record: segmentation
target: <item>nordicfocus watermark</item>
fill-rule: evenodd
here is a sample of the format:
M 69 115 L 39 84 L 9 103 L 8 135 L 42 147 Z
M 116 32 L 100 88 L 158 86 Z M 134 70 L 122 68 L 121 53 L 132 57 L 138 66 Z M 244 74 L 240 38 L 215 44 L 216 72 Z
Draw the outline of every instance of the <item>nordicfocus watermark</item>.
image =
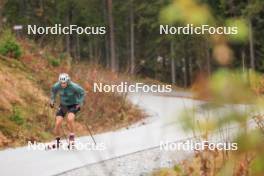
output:
M 106 147 L 104 143 L 98 143 L 95 145 L 94 143 L 86 142 L 86 143 L 75 141 L 74 143 L 74 147 L 71 147 L 75 150 L 79 150 L 94 151 L 101 151 L 106 150 Z M 52 144 L 50 143 L 39 143 L 35 141 L 34 142 L 28 141 L 27 150 L 45 150 L 49 149 Z M 69 144 L 64 142 L 61 142 L 58 148 L 52 148 L 52 150 L 69 150 Z
M 27 34 L 30 35 L 49 35 L 47 34 L 60 35 L 62 34 L 67 35 L 75 34 L 82 35 L 80 34 L 93 35 L 101 35 L 106 34 L 106 27 L 104 26 L 88 26 L 84 27 L 76 25 L 62 26 L 62 24 L 56 24 L 53 26 L 43 26 L 31 25 L 27 25 Z
M 214 151 L 212 150 L 224 150 L 228 151 L 233 150 L 237 150 L 238 148 L 237 143 L 227 142 L 217 142 L 203 141 L 195 142 L 197 141 L 187 140 L 187 141 L 181 142 L 175 142 L 161 141 L 160 144 L 160 150 L 170 151 L 171 150 L 175 150 L 194 151 L 201 151 L 207 149 Z
M 104 92 L 108 93 L 108 92 L 127 93 L 136 93 L 140 92 L 151 93 L 167 93 L 172 92 L 172 86 L 170 85 L 164 85 L 154 84 L 150 85 L 142 83 L 129 84 L 128 82 L 121 82 L 118 84 L 112 84 L 94 83 L 93 86 L 93 92 Z
M 213 26 L 207 25 L 195 26 L 192 24 L 188 24 L 185 26 L 179 26 L 175 27 L 175 26 L 164 25 L 160 25 L 159 32 L 161 34 L 166 34 L 164 35 L 171 34 L 181 34 L 190 35 L 194 34 L 198 35 L 211 34 L 211 35 L 216 34 L 234 35 L 238 34 L 238 27 L 236 26 Z

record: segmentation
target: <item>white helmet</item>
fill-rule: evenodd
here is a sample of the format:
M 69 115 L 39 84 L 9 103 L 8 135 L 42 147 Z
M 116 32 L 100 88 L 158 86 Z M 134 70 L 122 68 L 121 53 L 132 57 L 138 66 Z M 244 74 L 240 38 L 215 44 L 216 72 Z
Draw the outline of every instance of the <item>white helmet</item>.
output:
M 61 73 L 59 76 L 59 82 L 62 83 L 69 82 L 70 80 L 70 78 L 68 74 L 66 73 Z

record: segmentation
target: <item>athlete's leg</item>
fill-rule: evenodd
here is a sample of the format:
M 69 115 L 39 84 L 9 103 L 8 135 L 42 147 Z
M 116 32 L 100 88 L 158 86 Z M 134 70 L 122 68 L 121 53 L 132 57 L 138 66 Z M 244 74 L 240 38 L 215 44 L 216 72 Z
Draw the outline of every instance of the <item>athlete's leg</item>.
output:
M 57 142 L 47 148 L 58 148 L 60 147 L 60 143 L 61 129 L 63 118 L 63 116 L 61 116 L 57 115 L 56 118 L 55 126 L 54 130 L 54 134 L 56 138 L 55 137 L 55 142 Z
M 69 112 L 67 116 L 67 125 L 70 133 L 69 136 L 69 143 L 68 147 L 69 149 L 73 149 L 74 147 L 74 142 L 75 138 L 74 131 L 74 122 L 75 114 L 73 112 Z
M 66 115 L 67 109 L 65 109 L 65 107 L 61 105 L 60 106 L 57 111 L 56 114 L 56 119 L 54 133 L 57 138 L 59 138 L 61 135 L 62 125 L 63 117 Z
M 70 133 L 74 134 L 74 124 L 75 114 L 73 112 L 69 112 L 67 116 L 67 125 Z
M 75 114 L 79 111 L 80 111 L 80 108 L 75 105 L 71 105 L 73 106 L 69 107 L 69 109 L 67 117 L 67 123 L 70 134 L 69 137 L 69 141 L 74 141 L 75 136 L 74 133 L 74 127 L 75 123 L 74 125 L 75 121 L 74 123 L 75 118 Z
M 61 116 L 56 116 L 56 120 L 55 124 L 54 133 L 56 137 L 60 137 L 61 135 L 61 128 L 63 120 L 63 117 Z

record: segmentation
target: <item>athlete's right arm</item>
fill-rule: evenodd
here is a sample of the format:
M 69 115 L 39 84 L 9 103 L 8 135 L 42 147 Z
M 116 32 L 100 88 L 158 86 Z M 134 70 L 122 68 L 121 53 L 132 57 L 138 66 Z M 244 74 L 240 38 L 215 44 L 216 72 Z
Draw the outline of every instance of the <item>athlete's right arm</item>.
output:
M 51 107 L 54 106 L 56 98 L 57 93 L 59 89 L 58 83 L 55 83 L 52 87 L 51 92 L 50 103 Z

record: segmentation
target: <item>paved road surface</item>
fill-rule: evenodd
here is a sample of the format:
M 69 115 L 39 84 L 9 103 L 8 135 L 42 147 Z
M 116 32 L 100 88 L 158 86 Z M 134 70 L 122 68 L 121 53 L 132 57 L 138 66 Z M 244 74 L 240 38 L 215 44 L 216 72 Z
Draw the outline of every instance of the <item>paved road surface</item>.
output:
M 100 151 L 78 151 L 80 150 L 72 151 L 65 150 L 59 151 L 51 151 L 29 150 L 25 147 L 0 151 L 0 175 L 7 176 L 45 176 L 54 175 L 89 164 L 139 151 L 157 146 L 159 146 L 160 141 L 175 141 L 187 139 L 193 135 L 184 132 L 177 121 L 177 120 L 184 109 L 203 104 L 201 102 L 190 99 L 181 98 L 177 97 L 159 96 L 144 94 L 133 94 L 128 96 L 132 102 L 138 105 L 152 115 L 149 119 L 151 119 L 147 124 L 127 129 L 122 129 L 114 132 L 110 132 L 94 136 L 97 143 L 104 143 L 106 150 Z M 77 139 L 78 142 L 85 143 L 92 143 L 91 137 L 81 137 Z

